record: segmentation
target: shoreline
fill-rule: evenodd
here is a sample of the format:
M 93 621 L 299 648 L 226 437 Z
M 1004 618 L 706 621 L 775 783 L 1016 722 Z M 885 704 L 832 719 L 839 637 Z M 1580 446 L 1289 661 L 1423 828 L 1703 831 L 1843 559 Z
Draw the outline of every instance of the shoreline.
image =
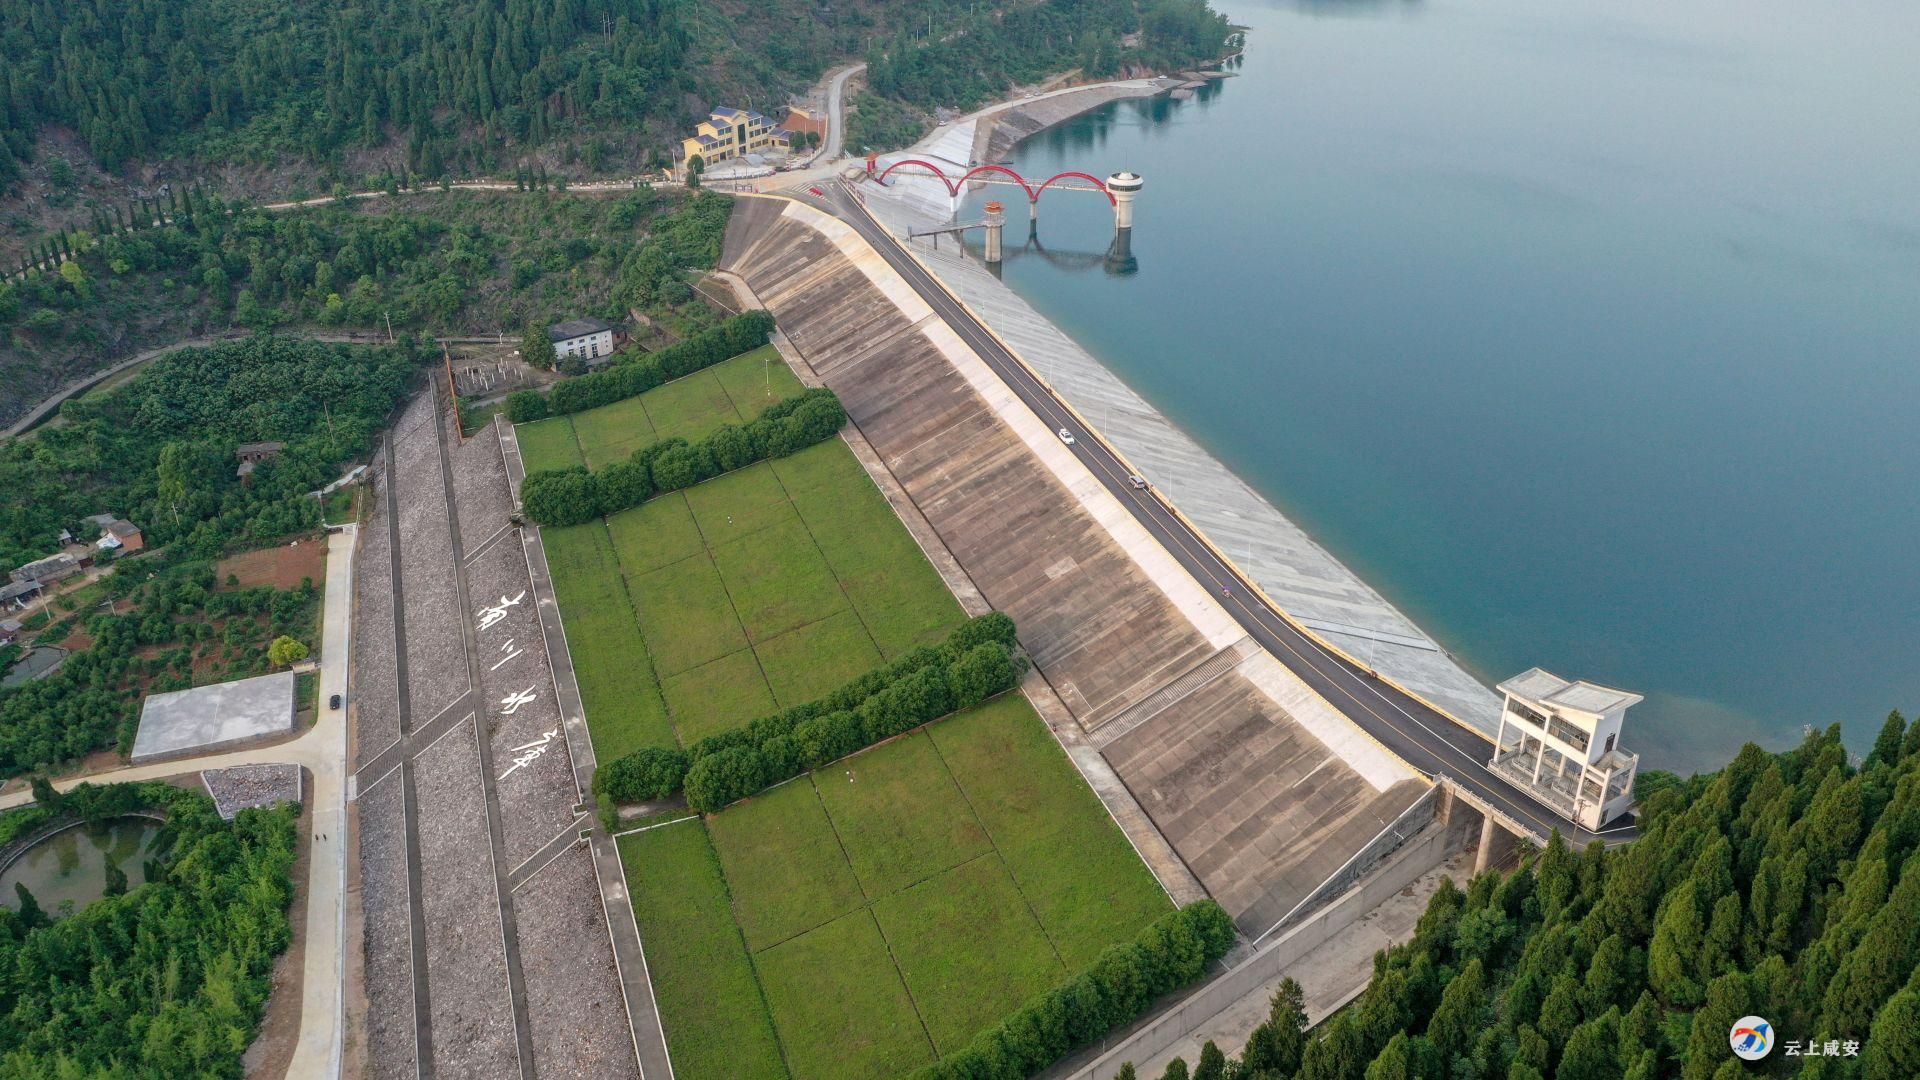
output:
M 915 258 L 959 296 L 1081 415 L 1127 455 L 1165 496 L 1201 528 L 1280 609 L 1320 642 L 1358 666 L 1371 669 L 1456 722 L 1490 738 L 1498 725 L 1499 698 L 1435 639 L 1198 442 L 960 245 L 921 238 L 905 243 Z M 960 146 L 988 145 L 1009 128 L 1009 112 L 1034 123 L 1006 144 L 1009 152 L 1026 139 L 1114 101 L 1158 96 L 1182 84 L 1178 78 L 1128 81 L 1071 88 L 1036 99 L 1015 99 L 982 109 L 937 130 L 907 151 L 879 156 L 882 160 L 914 157 L 961 165 L 973 155 Z M 884 190 L 861 184 L 868 208 L 896 235 L 947 223 L 957 203 L 934 178 L 898 173 Z M 1054 103 L 1036 113 L 1025 108 L 1042 100 Z

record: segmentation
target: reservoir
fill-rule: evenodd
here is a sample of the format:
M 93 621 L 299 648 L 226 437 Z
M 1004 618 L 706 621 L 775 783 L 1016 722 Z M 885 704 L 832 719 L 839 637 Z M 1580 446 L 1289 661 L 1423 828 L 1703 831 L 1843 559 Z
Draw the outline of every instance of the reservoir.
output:
M 1419 0 L 1223 4 L 1223 11 L 1252 30 L 1240 73 L 1184 101 L 1119 102 L 1039 134 L 1013 154 L 1023 175 L 1134 169 L 1147 183 L 1135 206 L 1134 274 L 1109 274 L 1098 257 L 1112 228 L 1105 200 L 1062 192 L 1042 199 L 1038 249 L 1021 249 L 1021 210 L 1010 203 L 1005 280 L 1490 683 L 1535 665 L 1644 693 L 1623 741 L 1651 768 L 1714 768 L 1750 739 L 1780 749 L 1806 726 L 1840 722 L 1863 751 L 1889 709 L 1920 707 L 1920 235 L 1920 105 L 1909 59 L 1920 49 L 1920 5 L 1868 0 L 1813 9 L 1781 2 Z

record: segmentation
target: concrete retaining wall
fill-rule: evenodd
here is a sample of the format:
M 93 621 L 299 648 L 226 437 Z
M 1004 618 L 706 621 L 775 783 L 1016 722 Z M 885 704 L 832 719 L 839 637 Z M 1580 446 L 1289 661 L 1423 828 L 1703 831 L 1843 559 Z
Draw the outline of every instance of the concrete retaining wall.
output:
M 1131 1030 L 1092 1061 L 1067 1070 L 1044 1074 L 1061 1080 L 1111 1080 L 1125 1062 L 1150 1060 L 1228 1007 L 1266 983 L 1278 979 L 1304 956 L 1409 884 L 1444 858 L 1449 831 L 1440 824 L 1432 824 L 1388 859 L 1377 872 L 1288 931 L 1266 943 L 1247 960 L 1215 977 L 1178 1003 Z

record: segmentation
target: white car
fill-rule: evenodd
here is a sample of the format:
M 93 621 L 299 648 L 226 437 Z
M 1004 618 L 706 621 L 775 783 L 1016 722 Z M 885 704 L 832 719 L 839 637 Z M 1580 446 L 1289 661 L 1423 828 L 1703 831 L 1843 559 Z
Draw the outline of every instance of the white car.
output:
M 1074 436 L 1067 428 L 1063 428 L 1058 431 L 1059 438 L 1067 445 L 1073 445 L 1077 442 Z
M 1140 490 L 1145 490 L 1150 486 L 1148 481 L 1143 477 L 1137 474 L 1130 474 L 1127 479 L 1133 489 Z

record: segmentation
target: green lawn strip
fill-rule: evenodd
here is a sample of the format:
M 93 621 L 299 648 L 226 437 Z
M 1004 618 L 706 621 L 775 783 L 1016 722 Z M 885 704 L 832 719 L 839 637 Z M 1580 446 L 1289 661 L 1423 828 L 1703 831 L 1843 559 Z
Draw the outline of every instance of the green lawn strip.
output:
M 861 621 L 852 610 L 843 610 L 836 614 L 758 643 L 754 648 L 778 705 L 783 708 L 818 699 L 879 666 L 883 661 Z
M 961 607 L 844 442 L 831 440 L 772 463 L 802 520 L 806 523 L 852 604 L 886 657 L 892 659 L 918 646 L 936 643 L 965 619 Z
M 671 492 L 605 518 L 623 573 L 630 579 L 705 552 L 699 533 L 682 492 Z
M 640 634 L 606 527 L 599 521 L 569 528 L 546 528 L 541 533 L 566 630 L 568 643 L 596 756 L 607 762 L 643 746 L 673 746 L 677 742 L 645 642 Z
M 756 952 L 831 921 L 866 903 L 812 784 L 803 777 L 731 807 L 709 819 L 710 836 L 725 872 L 733 901 L 733 913 L 750 950 Z
M 1132 937 L 1171 908 L 1170 900 L 1023 696 L 1009 693 L 978 708 L 930 726 L 929 735 L 1068 967 L 1078 972 L 1109 946 Z
M 742 416 L 733 406 L 725 390 L 710 369 L 695 373 L 647 392 L 641 398 L 658 437 L 662 439 L 678 437 L 696 441 L 725 423 L 741 424 Z
M 576 440 L 588 466 L 597 470 L 627 458 L 636 450 L 655 441 L 656 435 L 639 396 L 578 413 L 571 417 Z
M 708 735 L 742 726 L 775 710 L 774 700 L 760 671 L 756 657 L 750 649 L 742 648 L 737 652 L 664 679 L 662 686 L 674 726 L 683 744 L 688 745 Z
M 871 908 L 939 1054 L 953 1053 L 1015 1007 L 1057 984 L 1068 974 L 1001 859 L 993 851 L 912 887 L 874 902 Z
M 719 1080 L 787 1076 L 769 1013 L 744 943 L 731 917 L 725 880 L 704 826 L 697 819 L 623 836 L 618 841 L 634 911 L 647 952 L 647 962 L 676 1075 L 687 1080 Z
M 682 492 L 707 546 L 716 548 L 771 526 L 797 521 L 797 516 L 779 480 L 768 462 L 761 462 L 691 487 Z
M 989 839 L 924 732 L 915 732 L 815 772 L 812 777 L 867 897 L 887 896 L 990 850 Z
M 751 417 L 775 402 L 800 393 L 805 388 L 772 345 L 768 345 L 733 358 L 711 369 L 741 416 Z
M 527 473 L 563 468 L 584 464 L 570 419 L 565 416 L 542 421 L 518 425 L 516 429 L 516 437 L 520 447 L 524 467 Z
M 757 954 L 754 959 L 794 1080 L 859 1080 L 899 1076 L 935 1058 L 924 1029 L 870 912 L 864 908 Z
M 715 548 L 712 557 L 749 639 L 757 643 L 849 608 L 848 600 L 805 526 L 796 519 Z
M 704 552 L 627 580 L 637 617 L 663 679 L 743 649 L 749 642 L 713 560 Z

